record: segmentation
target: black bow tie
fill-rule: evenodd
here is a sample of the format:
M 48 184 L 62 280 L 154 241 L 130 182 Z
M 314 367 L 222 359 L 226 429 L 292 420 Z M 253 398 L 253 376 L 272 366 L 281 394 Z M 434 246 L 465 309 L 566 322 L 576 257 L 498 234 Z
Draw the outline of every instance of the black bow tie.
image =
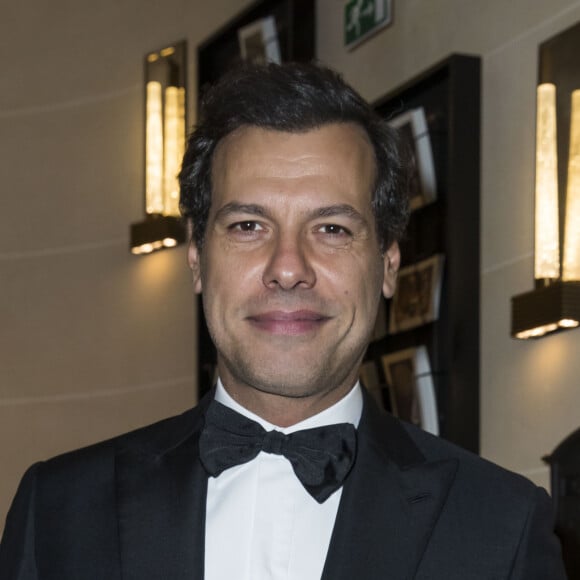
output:
M 216 401 L 212 401 L 205 415 L 205 424 L 200 437 L 200 459 L 207 472 L 214 477 L 231 467 L 251 461 L 260 451 L 282 455 L 290 462 L 296 475 L 304 487 L 319 503 L 323 503 L 333 492 L 339 488 L 351 469 L 356 453 L 356 430 L 352 424 L 343 423 L 299 431 L 286 435 L 278 431 L 266 431 L 262 426 Z

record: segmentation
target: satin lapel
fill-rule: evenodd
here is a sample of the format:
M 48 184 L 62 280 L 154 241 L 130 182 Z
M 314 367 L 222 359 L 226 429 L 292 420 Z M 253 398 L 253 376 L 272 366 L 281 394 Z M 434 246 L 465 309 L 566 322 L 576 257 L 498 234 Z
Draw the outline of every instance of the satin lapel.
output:
M 185 427 L 183 417 L 177 427 L 173 427 L 169 437 L 163 431 L 163 443 L 151 446 L 146 449 L 131 449 L 119 454 L 117 461 L 118 508 L 122 576 L 124 580 L 170 579 L 175 580 L 203 580 L 204 568 L 205 513 L 207 484 L 207 476 L 199 461 L 198 452 L 198 441 L 201 422 L 200 414 L 195 411 L 191 414 Z M 177 439 L 168 449 L 167 444 L 172 438 Z
M 359 429 L 356 465 L 345 484 L 322 579 L 327 580 L 351 580 L 355 578 L 387 578 L 391 580 L 407 580 L 413 578 L 442 508 L 455 475 L 457 464 L 455 460 L 428 463 L 401 425 L 390 416 L 384 417 L 370 402 L 366 396 L 365 408 Z

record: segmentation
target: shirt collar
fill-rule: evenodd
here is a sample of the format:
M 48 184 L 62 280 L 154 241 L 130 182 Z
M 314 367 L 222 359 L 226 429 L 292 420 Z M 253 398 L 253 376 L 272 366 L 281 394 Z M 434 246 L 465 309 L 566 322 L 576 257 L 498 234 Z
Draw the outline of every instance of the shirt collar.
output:
M 358 381 L 350 391 L 341 399 L 333 405 L 317 414 L 288 427 L 280 427 L 272 424 L 245 408 L 231 397 L 218 377 L 215 396 L 215 400 L 237 412 L 258 423 L 267 431 L 275 430 L 288 434 L 296 431 L 340 423 L 350 423 L 357 427 L 362 414 L 363 400 L 361 387 Z

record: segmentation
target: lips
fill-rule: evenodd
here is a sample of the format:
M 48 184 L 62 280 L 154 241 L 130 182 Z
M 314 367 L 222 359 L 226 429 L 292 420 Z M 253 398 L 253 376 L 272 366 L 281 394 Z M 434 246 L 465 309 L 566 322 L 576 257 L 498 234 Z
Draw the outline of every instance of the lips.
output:
M 250 316 L 246 319 L 259 330 L 273 334 L 280 335 L 296 336 L 313 332 L 322 327 L 330 318 L 317 312 L 308 310 L 299 310 L 295 311 L 271 311 Z

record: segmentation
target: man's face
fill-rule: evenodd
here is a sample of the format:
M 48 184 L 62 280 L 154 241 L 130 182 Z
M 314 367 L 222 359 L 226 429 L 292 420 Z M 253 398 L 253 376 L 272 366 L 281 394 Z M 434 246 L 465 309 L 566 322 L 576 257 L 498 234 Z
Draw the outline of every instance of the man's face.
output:
M 228 391 L 241 401 L 259 392 L 294 398 L 315 397 L 329 404 L 343 396 L 357 380 L 358 368 L 373 328 L 381 292 L 391 297 L 400 258 L 396 243 L 382 256 L 370 204 L 376 169 L 373 150 L 362 129 L 352 124 L 332 124 L 303 133 L 291 133 L 244 127 L 226 137 L 215 151 L 212 175 L 213 184 L 212 201 L 202 253 L 192 244 L 188 257 L 194 273 L 195 291 L 202 292 L 207 323 L 218 352 L 218 372 Z

